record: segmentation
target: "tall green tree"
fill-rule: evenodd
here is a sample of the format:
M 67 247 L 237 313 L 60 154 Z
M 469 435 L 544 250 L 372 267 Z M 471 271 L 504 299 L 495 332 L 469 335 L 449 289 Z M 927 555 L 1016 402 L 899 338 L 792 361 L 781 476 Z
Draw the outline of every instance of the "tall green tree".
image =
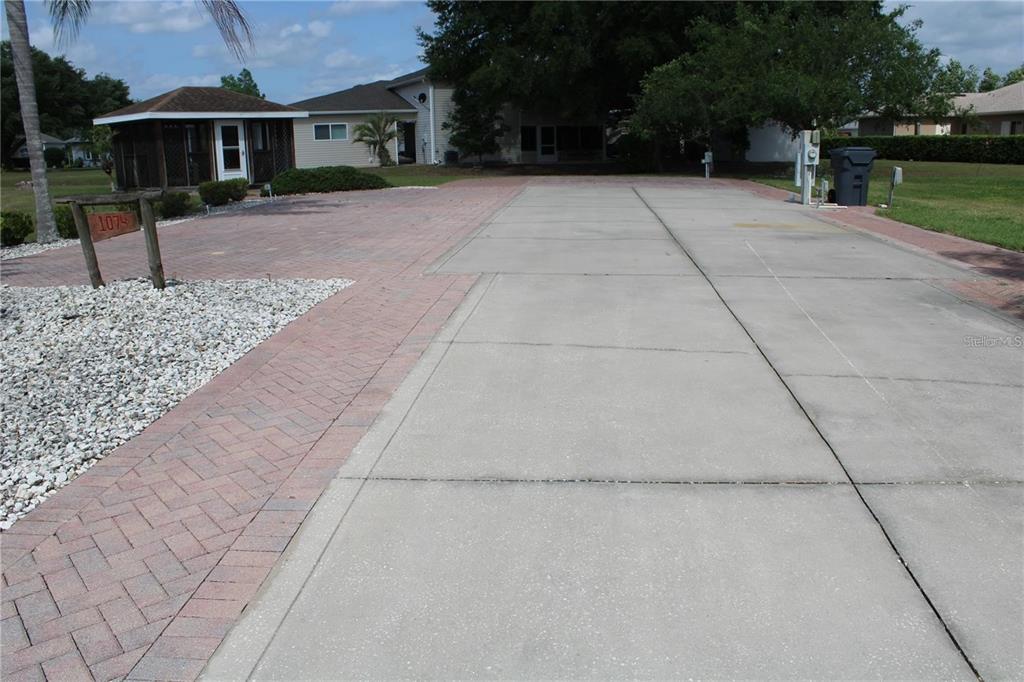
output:
M 11 51 L 21 110 L 21 117 L 28 149 L 37 211 L 37 241 L 44 243 L 58 239 L 49 193 L 40 135 L 40 123 L 37 104 L 37 94 L 24 0 L 4 0 L 10 35 Z M 240 58 L 244 56 L 246 49 L 252 45 L 252 34 L 244 13 L 234 0 L 197 0 L 197 4 L 205 9 L 213 20 L 230 50 Z M 74 39 L 89 15 L 92 5 L 91 0 L 45 0 L 58 42 L 65 44 Z
M 973 64 L 965 68 L 958 60 L 952 59 L 941 68 L 936 77 L 935 90 L 953 93 L 963 93 L 976 92 L 980 77 L 977 69 Z
M 442 127 L 450 132 L 449 140 L 463 155 L 475 155 L 481 164 L 484 155 L 496 153 L 499 149 L 498 141 L 508 129 L 501 116 L 486 99 L 478 96 L 471 90 L 462 88 L 455 91 L 453 98 L 454 108 Z
M 92 126 L 92 118 L 130 104 L 129 89 L 124 81 L 102 73 L 89 80 L 82 69 L 76 67 L 61 56 L 53 57 L 32 48 L 32 63 L 37 95 L 36 99 L 41 131 L 62 138 L 66 138 L 81 134 Z M 10 164 L 12 154 L 24 141 L 19 93 L 16 82 L 10 42 L 0 42 L 0 133 L 4 142 L 0 152 L 0 161 L 6 166 Z
M 384 112 L 380 112 L 366 121 L 355 126 L 353 140 L 367 145 L 371 153 L 378 161 L 381 166 L 390 166 L 394 164 L 387 145 L 397 137 L 397 120 Z
M 247 68 L 243 68 L 237 76 L 229 74 L 221 77 L 221 87 L 232 91 L 265 99 L 265 95 L 260 90 L 252 74 Z
M 1003 85 L 1003 79 L 994 71 L 990 68 L 987 67 L 984 71 L 980 79 L 978 87 L 978 92 L 988 92 L 997 89 Z
M 920 24 L 902 25 L 902 8 L 883 13 L 877 6 L 860 3 L 836 3 L 825 13 L 817 3 L 789 2 L 768 5 L 738 5 L 735 19 L 722 24 L 700 18 L 690 27 L 697 47 L 662 70 L 653 72 L 643 84 L 631 122 L 632 131 L 642 136 L 673 134 L 697 138 L 715 131 L 779 121 L 794 131 L 813 127 L 834 128 L 870 110 L 895 119 L 935 116 L 949 112 L 951 96 L 936 89 L 940 53 L 923 47 L 914 35 Z M 685 102 L 674 107 L 665 92 Z
M 1010 85 L 1019 82 L 1024 81 L 1024 63 L 1020 67 L 1010 70 L 1003 79 L 1002 86 Z
M 733 15 L 733 4 L 709 2 L 488 2 L 445 0 L 431 0 L 428 5 L 437 18 L 432 32 L 420 32 L 420 41 L 433 78 L 450 83 L 487 101 L 493 112 L 506 102 L 540 112 L 569 115 L 592 115 L 630 106 L 630 95 L 636 92 L 643 74 L 689 50 L 692 43 L 687 27 L 699 16 L 720 20 Z

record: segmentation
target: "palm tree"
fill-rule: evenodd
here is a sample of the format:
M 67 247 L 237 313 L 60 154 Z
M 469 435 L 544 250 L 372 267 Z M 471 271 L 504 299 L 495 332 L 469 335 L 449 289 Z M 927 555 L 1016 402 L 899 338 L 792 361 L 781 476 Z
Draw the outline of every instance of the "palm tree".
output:
M 377 158 L 381 166 L 391 166 L 393 162 L 387 145 L 397 137 L 397 120 L 382 111 L 365 122 L 361 123 L 354 128 L 354 141 L 366 143 L 370 149 L 371 154 Z
M 8 20 L 13 64 L 18 91 L 36 206 L 36 242 L 44 243 L 56 240 L 58 236 L 49 194 L 40 130 L 32 63 L 32 58 L 24 0 L 4 0 L 6 15 Z M 252 32 L 241 8 L 232 0 L 195 0 L 210 15 L 230 50 L 241 60 L 253 43 Z M 91 0 L 45 0 L 53 23 L 54 33 L 60 42 L 65 44 L 74 38 L 88 17 L 92 5 Z

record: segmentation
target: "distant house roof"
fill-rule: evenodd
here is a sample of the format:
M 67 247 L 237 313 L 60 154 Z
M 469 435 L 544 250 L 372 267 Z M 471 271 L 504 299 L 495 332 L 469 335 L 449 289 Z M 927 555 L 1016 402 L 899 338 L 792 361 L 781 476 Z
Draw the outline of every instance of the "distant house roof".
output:
M 426 79 L 430 67 L 425 67 L 419 70 L 397 77 L 387 83 L 388 87 L 392 88 Z
M 58 146 L 65 146 L 66 142 L 55 136 L 44 133 L 40 133 L 40 137 L 44 148 Z M 25 148 L 25 140 L 24 136 L 20 136 L 16 138 L 17 144 L 17 148 L 12 157 L 21 159 L 27 158 L 28 154 Z
M 293 103 L 292 106 L 313 112 L 347 113 L 381 111 L 397 111 L 412 112 L 416 109 L 406 100 L 388 89 L 391 81 L 378 81 L 368 84 L 357 85 L 348 89 Z
M 222 118 L 302 118 L 308 115 L 305 111 L 252 96 L 217 87 L 198 87 L 186 86 L 128 106 L 109 113 L 95 119 L 94 124 L 105 124 L 156 119 Z
M 966 108 L 973 105 L 974 114 L 983 115 L 989 115 L 1024 112 L 1024 81 L 1022 81 L 987 92 L 967 93 L 955 97 L 953 101 L 955 106 L 959 108 Z

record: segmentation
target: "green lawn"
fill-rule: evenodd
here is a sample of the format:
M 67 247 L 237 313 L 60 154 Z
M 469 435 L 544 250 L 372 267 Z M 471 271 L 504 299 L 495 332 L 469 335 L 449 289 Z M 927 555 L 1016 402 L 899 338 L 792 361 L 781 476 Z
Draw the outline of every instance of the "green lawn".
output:
M 110 179 L 101 169 L 51 169 L 48 173 L 50 194 L 53 199 L 66 196 L 86 194 L 105 194 L 110 192 Z M 28 171 L 5 171 L 0 171 L 0 207 L 5 211 L 29 212 L 34 218 L 35 212 L 34 194 L 31 189 L 22 189 L 17 187 L 17 182 L 32 179 Z
M 895 220 L 940 232 L 948 233 L 1018 251 L 1024 251 L 1024 211 L 1021 206 L 1024 195 L 1024 165 L 1009 165 L 878 160 L 874 165 L 869 191 L 869 204 L 876 206 L 887 201 L 888 185 L 891 169 L 896 164 L 904 170 L 904 183 L 896 188 L 893 208 L 878 210 L 879 214 Z M 746 176 L 752 180 L 796 192 L 790 171 L 786 176 Z M 827 161 L 822 169 L 827 173 L 830 167 Z

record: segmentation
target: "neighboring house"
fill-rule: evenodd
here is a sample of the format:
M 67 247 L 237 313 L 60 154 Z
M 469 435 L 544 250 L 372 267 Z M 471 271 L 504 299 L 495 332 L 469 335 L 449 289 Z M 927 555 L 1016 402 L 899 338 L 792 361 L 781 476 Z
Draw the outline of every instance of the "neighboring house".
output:
M 387 88 L 388 81 L 379 81 L 374 83 L 359 85 L 349 89 L 293 103 L 291 106 L 308 112 L 309 117 L 294 122 L 295 166 L 301 168 L 336 165 L 361 166 L 377 166 L 380 162 L 371 156 L 368 146 L 364 143 L 354 141 L 354 128 L 374 114 L 384 112 L 398 120 L 417 116 L 417 109 Z M 390 146 L 392 156 L 397 162 L 400 152 L 400 141 L 396 138 Z M 414 129 L 411 123 L 404 127 L 407 133 Z
M 294 107 L 310 111 L 310 121 L 296 123 L 296 161 L 300 167 L 339 163 L 358 166 L 376 165 L 364 145 L 353 145 L 350 140 L 352 127 L 373 114 L 385 111 L 400 122 L 400 136 L 395 140 L 394 155 L 419 164 L 431 164 L 449 161 L 457 151 L 449 140 L 449 132 L 444 127 L 454 107 L 452 100 L 454 89 L 448 85 L 431 81 L 426 68 L 387 81 L 380 81 L 293 103 Z M 485 159 L 510 163 L 545 163 L 604 160 L 605 156 L 605 135 L 602 115 L 585 120 L 546 115 L 506 106 L 502 112 L 507 131 L 500 141 L 500 152 Z
M 398 135 L 390 147 L 394 159 L 423 164 L 444 163 L 458 158 L 445 125 L 454 107 L 452 100 L 453 88 L 432 82 L 423 69 L 389 81 L 380 81 L 285 105 L 215 87 L 183 87 L 95 118 L 95 125 L 110 125 L 117 186 L 124 188 L 147 187 L 193 187 L 204 181 L 246 178 L 253 184 L 265 183 L 285 169 L 338 165 L 379 166 L 366 144 L 354 141 L 355 127 L 384 111 L 397 121 Z M 508 130 L 500 141 L 501 150 L 485 160 L 513 163 L 545 163 L 605 160 L 606 142 L 602 116 L 574 120 L 506 107 L 502 113 Z
M 11 157 L 12 163 L 15 167 L 27 168 L 29 165 L 29 157 L 27 147 L 22 140 L 20 145 Z M 51 135 L 44 133 L 40 134 L 44 151 L 53 148 L 65 149 L 66 145 L 65 141 Z
M 954 99 L 954 105 L 957 110 L 965 110 L 970 108 L 974 125 L 952 118 L 946 121 L 953 129 L 952 134 L 979 133 L 997 135 L 1013 135 L 1024 134 L 1024 81 L 983 93 L 967 93 Z
M 295 166 L 293 143 L 293 120 L 307 118 L 307 112 L 259 98 L 216 87 L 183 87 L 112 112 L 94 120 L 96 125 L 110 125 L 117 183 L 120 188 L 151 187 L 193 187 L 204 181 L 246 178 L 253 184 L 267 182 L 280 172 Z
M 953 98 L 952 104 L 955 112 L 970 112 L 965 116 L 949 116 L 941 119 L 916 122 L 896 121 L 870 114 L 859 120 L 859 135 L 940 135 L 975 134 L 1008 135 L 1024 134 L 1024 82 L 1018 82 L 989 92 L 961 94 Z
M 78 161 L 81 160 L 83 166 L 90 167 L 98 166 L 101 160 L 99 156 L 95 155 L 90 148 L 88 141 L 78 137 L 73 137 L 64 141 L 66 151 L 70 164 L 74 164 Z

